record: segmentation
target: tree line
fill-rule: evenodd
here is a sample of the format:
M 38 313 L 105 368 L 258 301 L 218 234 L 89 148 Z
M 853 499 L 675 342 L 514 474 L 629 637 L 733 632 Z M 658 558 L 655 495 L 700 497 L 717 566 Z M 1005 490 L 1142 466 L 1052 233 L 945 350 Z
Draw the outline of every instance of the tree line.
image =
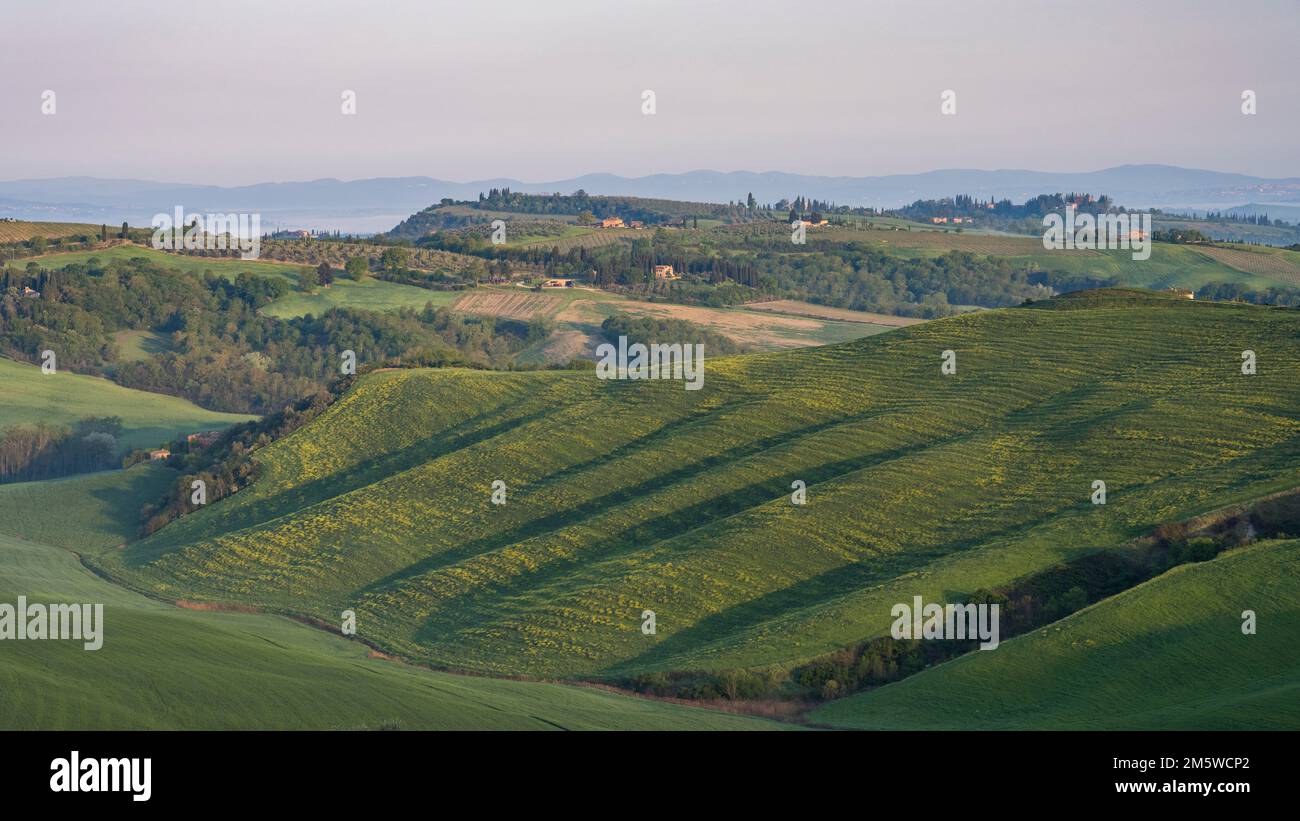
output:
M 118 467 L 120 463 L 118 442 L 123 428 L 119 417 L 93 417 L 80 420 L 71 426 L 41 422 L 12 425 L 0 430 L 0 483 L 35 481 Z
M 0 353 L 24 361 L 39 363 L 41 350 L 54 350 L 59 368 L 108 376 L 124 386 L 180 396 L 213 410 L 266 414 L 318 389 L 339 373 L 341 352 L 352 349 L 359 362 L 401 357 L 464 362 L 490 367 L 508 367 L 516 353 L 534 340 L 526 323 L 463 316 L 431 307 L 387 313 L 335 308 L 319 315 L 282 319 L 261 314 L 258 310 L 290 290 L 286 279 L 242 273 L 232 280 L 208 273 L 200 277 L 178 272 L 143 258 L 102 262 L 93 260 L 51 271 L 30 262 L 24 271 L 0 269 Z M 165 350 L 135 362 L 123 359 L 113 334 L 125 330 L 147 330 L 158 334 Z M 39 297 L 24 296 L 24 288 L 41 292 Z

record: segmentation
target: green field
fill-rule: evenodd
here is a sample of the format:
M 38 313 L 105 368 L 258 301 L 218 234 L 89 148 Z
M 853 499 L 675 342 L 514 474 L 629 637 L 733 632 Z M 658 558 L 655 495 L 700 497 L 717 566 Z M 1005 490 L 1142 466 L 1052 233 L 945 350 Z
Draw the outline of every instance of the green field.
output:
M 431 302 L 436 308 L 453 302 L 464 292 L 452 291 L 438 291 L 370 278 L 358 282 L 337 277 L 331 287 L 319 289 L 315 294 L 292 293 L 281 298 L 261 309 L 261 313 L 283 319 L 312 314 L 317 316 L 334 307 L 376 311 L 390 311 L 405 308 L 420 310 Z
M 937 320 L 845 344 L 709 361 L 703 390 L 690 392 L 674 381 L 600 381 L 590 372 L 383 371 L 369 375 L 317 420 L 256 454 L 266 472 L 252 487 L 121 551 L 94 554 L 92 561 L 134 587 L 165 597 L 251 605 L 333 621 L 345 607 L 357 610 L 365 637 L 387 651 L 445 667 L 537 676 L 611 678 L 642 672 L 789 666 L 887 632 L 892 604 L 918 595 L 937 601 L 1014 580 L 1092 550 L 1116 548 L 1157 525 L 1292 486 L 1300 454 L 1300 311 L 1188 301 L 1136 292 L 1101 292 L 1022 307 Z M 1261 357 L 1258 375 L 1242 376 L 1240 352 L 1249 347 Z M 794 479 L 808 483 L 809 504 L 794 507 L 788 497 Z M 940 353 L 957 351 L 958 374 L 940 375 Z M 1108 483 L 1108 505 L 1090 504 L 1091 482 Z M 491 483 L 507 482 L 508 504 L 490 504 Z M 640 631 L 642 609 L 656 611 L 657 635 Z
M 88 572 L 71 552 L 113 548 L 128 532 L 138 507 L 172 476 L 166 469 L 147 466 L 62 481 L 0 487 L 0 601 L 13 603 L 20 594 L 35 602 L 83 602 L 104 604 L 104 647 L 88 652 L 76 641 L 3 641 L 0 650 L 0 728 L 13 729 L 778 729 L 785 725 L 563 685 L 503 681 L 438 673 L 372 657 L 363 645 L 287 619 L 266 615 L 185 610 L 129 592 Z M 16 539 L 15 531 L 49 543 Z
M 158 500 L 179 476 L 178 472 L 155 463 L 144 463 L 125 471 L 108 471 L 53 480 L 0 485 L 0 510 L 3 516 L 0 534 L 31 542 L 63 546 L 80 553 L 117 548 L 139 537 L 139 508 L 147 502 Z
M 369 278 L 360 283 L 338 276 L 331 287 L 319 289 L 315 294 L 293 292 L 263 308 L 262 313 L 279 318 L 291 318 L 308 314 L 318 315 L 334 307 L 381 311 L 388 311 L 403 308 L 421 309 L 430 302 L 436 306 L 448 304 L 460 296 L 459 292 L 437 291 Z M 119 246 L 95 251 L 54 254 L 36 258 L 42 264 L 54 268 L 76 263 L 83 264 L 93 257 L 103 260 L 143 257 L 159 264 L 188 274 L 201 275 L 206 272 L 232 278 L 245 271 L 258 275 L 284 277 L 296 283 L 303 265 L 258 260 L 246 261 L 233 258 L 209 258 L 169 253 L 139 246 Z
M 216 275 L 232 278 L 245 271 L 255 274 L 287 277 L 296 281 L 298 272 L 302 266 L 261 260 L 243 260 L 236 258 L 201 257 L 191 255 L 170 253 L 143 246 L 133 245 L 119 245 L 110 248 L 50 254 L 32 258 L 46 267 L 59 268 L 71 264 L 84 264 L 93 257 L 102 261 L 123 260 L 139 257 L 182 272 L 199 275 L 209 271 Z
M 1300 541 L 1260 543 L 1225 554 L 1210 562 L 1187 565 L 1030 634 L 1006 642 L 995 651 L 971 653 L 891 685 L 831 703 L 811 713 L 812 720 L 836 726 L 864 729 L 1171 729 L 1300 728 L 1300 566 Z M 1245 636 L 1241 630 L 1243 610 L 1255 610 L 1259 632 Z
M 166 335 L 148 330 L 125 330 L 116 332 L 113 336 L 118 348 L 118 355 L 120 360 L 129 362 L 145 360 L 169 349 L 169 343 Z
M 1129 251 L 1102 251 L 1086 256 L 1040 249 L 1029 257 L 1044 268 L 1097 276 L 1117 276 L 1124 286 L 1160 289 L 1172 287 L 1197 289 L 1211 282 L 1240 283 L 1257 290 L 1282 285 L 1296 285 L 1295 279 L 1280 275 L 1267 276 L 1238 269 L 1212 258 L 1193 246 L 1155 243 L 1149 260 L 1133 260 Z
M 197 431 L 217 429 L 252 418 L 246 415 L 214 412 L 203 409 L 184 399 L 125 388 L 102 378 L 61 371 L 45 375 L 38 366 L 0 358 L 0 428 L 43 421 L 55 424 L 70 424 L 84 418 L 98 416 L 119 416 L 123 423 L 122 445 L 128 448 L 155 447 L 180 435 Z
M 9 243 L 26 241 L 38 236 L 49 238 L 57 238 L 88 234 L 98 238 L 102 226 L 95 225 L 59 222 L 20 221 L 0 221 L 0 243 Z
M 1154 242 L 1149 260 L 1134 260 L 1130 250 L 1098 251 L 1061 251 L 1045 249 L 1039 237 L 972 230 L 946 231 L 911 223 L 908 230 L 855 230 L 835 227 L 810 231 L 808 243 L 852 241 L 866 243 L 900 258 L 934 258 L 954 250 L 1031 262 L 1039 269 L 1100 277 L 1117 277 L 1122 286 L 1157 289 L 1173 287 L 1196 289 L 1210 282 L 1240 283 L 1260 291 L 1275 286 L 1295 286 L 1300 280 L 1300 253 L 1274 248 L 1239 246 L 1228 249 Z

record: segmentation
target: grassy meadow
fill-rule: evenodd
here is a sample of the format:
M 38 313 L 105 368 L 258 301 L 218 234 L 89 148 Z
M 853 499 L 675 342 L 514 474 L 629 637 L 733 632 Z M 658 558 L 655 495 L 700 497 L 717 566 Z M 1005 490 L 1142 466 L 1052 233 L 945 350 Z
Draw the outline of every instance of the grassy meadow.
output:
M 786 725 L 571 686 L 499 680 L 438 673 L 375 657 L 364 645 L 284 618 L 258 614 L 184 609 L 130 592 L 89 572 L 71 551 L 112 550 L 131 532 L 137 508 L 174 477 L 168 469 L 143 464 L 129 470 L 43 483 L 0 486 L 0 601 L 13 603 L 20 594 L 35 602 L 83 602 L 104 604 L 103 648 L 89 652 L 77 641 L 0 641 L 0 729 L 670 729 L 779 729 Z
M 232 257 L 202 257 L 193 255 L 170 253 L 141 245 L 117 245 L 107 248 L 49 254 L 31 258 L 47 267 L 55 269 L 71 264 L 84 264 L 94 257 L 102 261 L 123 260 L 140 257 L 184 273 L 200 275 L 207 272 L 233 279 L 238 274 L 246 271 L 254 274 L 286 277 L 295 281 L 302 266 L 262 260 L 243 260 Z
M 980 255 L 993 255 L 1019 261 L 1031 261 L 1040 269 L 1101 277 L 1115 276 L 1123 286 L 1156 289 L 1173 287 L 1195 289 L 1212 282 L 1240 283 L 1257 290 L 1300 284 L 1300 252 L 1256 246 L 1220 247 L 1154 243 L 1149 260 L 1134 260 L 1130 250 L 1045 250 L 1040 237 L 966 230 L 961 232 L 938 230 L 917 224 L 898 222 L 910 230 L 839 228 L 816 229 L 808 234 L 808 243 L 854 241 L 872 245 L 894 256 L 905 258 L 937 257 L 954 250 Z
M 62 371 L 44 375 L 39 366 L 0 358 L 0 428 L 43 421 L 56 424 L 71 424 L 82 418 L 101 416 L 119 416 L 123 423 L 122 445 L 127 448 L 155 447 L 182 434 L 205 430 L 219 429 L 252 418 L 246 415 L 209 411 L 180 398 L 125 388 L 103 378 Z
M 427 302 L 437 305 L 449 304 L 459 296 L 458 292 L 432 290 L 370 278 L 358 282 L 339 276 L 330 288 L 322 288 L 311 294 L 294 291 L 262 308 L 262 313 L 283 319 L 311 314 L 318 315 L 334 307 L 379 311 L 389 311 L 403 308 L 422 309 Z M 55 268 L 70 264 L 83 264 L 93 257 L 103 261 L 141 257 L 181 272 L 200 276 L 208 272 L 231 279 L 243 272 L 285 278 L 296 284 L 303 265 L 261 260 L 246 261 L 235 258 L 209 258 L 180 254 L 173 254 L 141 246 L 125 245 L 93 251 L 82 251 L 53 254 L 35 258 L 44 265 Z
M 451 304 L 462 293 L 454 291 L 438 291 L 370 278 L 359 282 L 337 276 L 332 285 L 310 294 L 294 292 L 277 299 L 261 309 L 262 314 L 284 319 L 312 314 L 317 316 L 334 307 L 376 311 L 393 311 L 405 308 L 421 311 L 428 303 L 438 307 Z
M 1185 565 L 1037 631 L 1009 640 L 995 651 L 972 653 L 876 690 L 829 703 L 810 714 L 813 721 L 837 727 L 863 729 L 1076 729 L 1099 730 L 1172 729 L 1300 728 L 1300 590 L 1300 541 L 1256 543 L 1199 564 Z M 1242 611 L 1256 611 L 1257 634 L 1242 634 Z
M 60 222 L 19 221 L 0 221 L 0 244 L 28 241 L 36 237 L 57 238 L 89 234 L 98 237 L 102 226 L 96 225 Z
M 674 381 L 600 381 L 590 372 L 387 371 L 370 374 L 312 424 L 257 452 L 264 475 L 248 489 L 121 551 L 96 552 L 89 559 L 128 585 L 158 596 L 245 605 L 334 621 L 342 609 L 356 609 L 364 637 L 389 652 L 448 668 L 545 677 L 615 678 L 650 671 L 783 668 L 888 631 L 891 605 L 918 595 L 937 601 L 1009 582 L 1084 553 L 1116 547 L 1157 525 L 1292 486 L 1300 457 L 1300 311 L 1206 303 L 1120 290 L 934 321 L 839 345 L 708 361 L 704 389 L 690 392 Z M 788 495 L 795 480 L 807 483 L 808 504 L 796 507 Z M 1258 374 L 1241 374 L 1241 351 L 1259 355 Z M 1090 503 L 1092 481 L 1108 484 L 1108 504 Z M 939 372 L 944 350 L 956 351 L 957 373 Z M 496 479 L 509 488 L 506 505 L 490 502 Z M 656 612 L 657 634 L 640 630 L 645 609 Z

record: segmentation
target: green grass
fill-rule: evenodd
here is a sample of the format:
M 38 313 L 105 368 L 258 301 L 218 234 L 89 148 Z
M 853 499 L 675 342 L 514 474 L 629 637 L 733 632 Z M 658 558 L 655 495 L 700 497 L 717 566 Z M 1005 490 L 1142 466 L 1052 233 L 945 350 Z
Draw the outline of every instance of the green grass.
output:
M 334 307 L 379 311 L 393 311 L 403 308 L 422 309 L 428 302 L 438 306 L 451 304 L 461 292 L 437 291 L 370 278 L 359 283 L 339 276 L 329 288 L 320 288 L 313 295 L 295 291 L 262 308 L 262 314 L 285 319 L 311 314 L 319 315 Z M 304 265 L 258 260 L 246 261 L 233 258 L 209 258 L 169 253 L 141 246 L 117 246 L 109 249 L 53 254 L 35 258 L 43 264 L 55 268 L 76 263 L 83 264 L 94 256 L 103 261 L 140 257 L 187 274 L 200 275 L 209 272 L 231 279 L 245 271 L 258 275 L 285 278 L 296 284 Z
M 1197 289 L 1211 282 L 1240 283 L 1256 290 L 1277 286 L 1295 286 L 1294 277 L 1289 274 L 1272 276 L 1240 270 L 1210 257 L 1192 246 L 1154 242 L 1150 259 L 1136 261 L 1129 250 L 1101 251 L 1087 254 L 1043 249 L 1038 238 L 1001 234 L 1014 245 L 1023 245 L 1025 250 L 1007 251 L 998 255 L 1011 260 L 1031 261 L 1039 269 L 1100 277 L 1117 277 L 1120 284 L 1126 287 L 1161 289 L 1172 287 Z M 842 232 L 835 237 L 855 239 L 875 244 L 889 254 L 902 258 L 936 258 L 981 236 L 979 232 L 950 233 L 922 231 L 934 244 L 929 247 L 907 247 L 915 239 L 893 232 L 876 230 L 858 234 Z M 1260 252 L 1277 255 L 1289 261 L 1293 253 L 1271 249 Z
M 117 332 L 113 335 L 118 348 L 119 359 L 123 361 L 141 361 L 169 350 L 169 343 L 166 335 L 160 333 L 144 330 L 126 330 Z
M 137 538 L 139 530 L 139 509 L 144 503 L 158 500 L 179 476 L 178 472 L 159 464 L 143 463 L 124 471 L 108 471 L 53 480 L 0 485 L 0 514 L 3 518 L 0 533 L 27 541 L 68 547 L 80 552 L 117 548 Z
M 332 620 L 345 607 L 361 613 L 365 636 L 387 650 L 440 666 L 550 677 L 615 677 L 653 670 L 709 670 L 794 664 L 887 632 L 892 604 L 919 595 L 935 601 L 1016 579 L 1087 551 L 1114 547 L 1162 523 L 1294 485 L 1300 447 L 1300 311 L 1205 303 L 1120 291 L 939 320 L 840 345 L 708 361 L 704 389 L 692 393 L 673 381 L 600 381 L 591 372 L 386 371 L 369 375 L 317 420 L 256 454 L 265 472 L 252 487 L 121 551 L 92 557 L 132 585 L 161 595 L 252 605 Z M 1240 352 L 1249 347 L 1261 356 L 1258 375 L 1240 375 Z M 807 482 L 810 503 L 798 508 L 788 500 L 792 480 Z M 940 353 L 949 348 L 959 355 L 956 376 L 940 375 Z M 498 478 L 508 484 L 508 504 L 492 506 L 489 486 Z M 1094 479 L 1108 482 L 1109 504 L 1089 504 Z M 641 634 L 642 609 L 657 612 L 658 634 Z
M 45 266 L 56 269 L 71 264 L 84 264 L 93 257 L 105 262 L 113 260 L 127 260 L 139 257 L 185 273 L 200 275 L 207 271 L 231 279 L 245 271 L 255 274 L 286 277 L 296 281 L 298 272 L 304 266 L 261 260 L 243 260 L 236 258 L 203 257 L 170 253 L 143 246 L 133 245 L 120 245 L 104 249 L 50 254 L 32 258 Z
M 525 234 L 517 236 L 508 236 L 507 246 L 514 247 L 533 245 L 546 246 L 548 242 L 554 244 L 563 239 L 586 236 L 593 233 L 599 229 L 567 224 L 564 229 L 557 235 L 543 235 L 539 234 L 533 235 Z
M 784 725 L 569 686 L 497 680 L 438 673 L 371 657 L 363 645 L 281 617 L 185 610 L 126 591 L 85 570 L 71 551 L 110 547 L 119 542 L 138 508 L 170 475 L 166 469 L 142 466 L 130 470 L 55 482 L 0 487 L 0 590 L 0 601 L 14 603 L 19 594 L 34 602 L 83 602 L 104 604 L 104 642 L 101 650 L 88 652 L 76 641 L 1 641 L 0 655 L 0 729 L 374 729 L 393 726 L 408 729 L 780 729 Z M 63 547 L 14 538 L 15 530 L 53 542 Z
M 812 713 L 811 720 L 839 727 L 866 729 L 1300 729 L 1300 569 L 1300 541 L 1262 543 L 1224 554 L 1213 561 L 1182 567 L 1035 632 L 1007 641 L 994 651 L 974 652 L 891 685 L 825 705 Z M 1256 611 L 1257 635 L 1242 634 L 1242 611 Z
M 891 326 L 858 322 L 820 319 L 812 319 L 818 326 L 808 330 L 782 328 L 781 333 L 784 338 L 801 340 L 811 345 L 825 345 L 851 341 L 865 337 L 894 330 Z M 766 315 L 764 312 L 744 311 L 744 313 Z
M 1273 278 L 1240 271 L 1206 256 L 1191 246 L 1155 243 L 1149 260 L 1133 260 L 1130 251 L 1101 251 L 1098 255 L 1082 256 L 1043 249 L 1030 257 L 1039 265 L 1047 269 L 1100 276 L 1117 276 L 1125 286 L 1161 289 L 1171 287 L 1197 289 L 1211 282 L 1237 282 L 1258 290 L 1280 285 L 1295 285 L 1282 278 Z
M 88 234 L 98 238 L 102 226 L 86 224 L 55 222 L 16 221 L 14 222 L 0 222 L 0 243 L 8 243 L 24 241 L 40 236 L 48 238 L 57 238 Z
M 102 378 L 61 371 L 45 375 L 38 366 L 0 358 L 0 427 L 44 421 L 55 424 L 70 424 L 80 419 L 95 416 L 119 416 L 123 422 L 122 445 L 127 448 L 154 447 L 185 433 L 222 428 L 254 417 L 205 410 L 184 399 L 125 388 Z
M 463 293 L 458 291 L 438 291 L 370 278 L 358 282 L 337 277 L 331 287 L 319 289 L 315 294 L 291 293 L 262 308 L 261 313 L 283 319 L 311 314 L 319 315 L 334 307 L 376 311 L 392 311 L 404 308 L 421 310 L 430 302 L 436 307 L 448 305 Z

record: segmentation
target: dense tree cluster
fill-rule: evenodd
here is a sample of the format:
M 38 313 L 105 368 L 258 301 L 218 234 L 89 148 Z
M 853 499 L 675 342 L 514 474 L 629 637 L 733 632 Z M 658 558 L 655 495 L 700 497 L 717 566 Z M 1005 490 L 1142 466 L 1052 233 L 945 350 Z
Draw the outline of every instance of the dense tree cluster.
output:
M 119 438 L 121 434 L 121 420 L 116 417 L 95 417 L 81 420 L 71 427 L 40 422 L 34 424 L 10 426 L 0 431 L 0 482 L 31 481 L 47 479 L 78 473 L 118 467 L 119 461 Z
M 205 503 L 218 501 L 243 488 L 256 478 L 256 467 L 250 456 L 254 450 L 301 427 L 324 411 L 351 382 L 351 378 L 343 378 L 327 388 L 322 388 L 273 414 L 227 429 L 217 441 L 205 447 L 192 446 L 185 438 L 169 444 L 168 466 L 183 472 L 162 499 L 145 505 L 140 512 L 141 536 L 148 536 L 167 524 L 197 508 L 193 501 L 193 482 L 198 479 L 204 483 Z M 148 453 L 140 450 L 127 459 L 128 464 L 148 459 Z
M 1238 301 L 1258 304 L 1275 305 L 1289 307 L 1300 307 L 1300 289 L 1281 286 L 1270 287 L 1263 290 L 1257 290 L 1235 282 L 1212 282 L 1202 285 L 1196 292 L 1196 298 L 1217 301 Z
M 1046 214 L 1063 211 L 1067 206 L 1073 206 L 1081 213 L 1106 213 L 1117 208 L 1109 195 L 1096 195 L 1070 192 L 1038 195 L 1018 205 L 1009 199 L 995 200 L 981 200 L 968 194 L 936 199 L 918 200 L 891 213 L 904 218 L 926 222 L 935 217 L 946 218 L 960 217 L 1008 220 L 1032 219 L 1039 220 Z
M 1212 222 L 1221 222 L 1236 223 L 1260 226 L 1285 227 L 1293 224 L 1281 219 L 1271 219 L 1267 213 L 1241 213 L 1209 211 L 1201 219 Z
M 581 189 L 571 194 L 526 194 L 512 191 L 508 188 L 494 189 L 485 194 L 480 193 L 478 201 L 469 205 L 480 209 L 528 214 L 567 215 L 589 214 L 595 218 L 619 217 L 626 221 L 636 220 L 651 224 L 679 221 L 686 217 L 721 217 L 730 213 L 728 206 L 705 203 L 695 203 L 624 196 L 593 196 Z
M 341 352 L 353 350 L 359 362 L 408 357 L 503 367 L 531 339 L 528 326 L 515 322 L 464 317 L 430 307 L 385 314 L 345 309 L 285 320 L 260 314 L 257 310 L 289 290 L 285 279 L 241 274 L 234 281 L 208 274 L 200 278 L 182 274 L 141 258 L 100 264 L 96 260 L 51 272 L 30 263 L 24 272 L 0 271 L 0 354 L 36 363 L 42 350 L 55 350 L 59 368 L 108 375 L 124 386 L 182 396 L 210 409 L 265 414 L 314 391 L 338 374 Z M 139 361 L 122 361 L 113 334 L 125 330 L 147 330 L 163 335 L 166 350 Z M 24 289 L 40 292 L 38 296 L 24 296 Z
M 952 251 L 932 259 L 895 257 L 874 245 L 852 239 L 814 242 L 792 247 L 788 229 L 781 224 L 753 223 L 704 233 L 657 230 L 635 239 L 596 247 L 561 248 L 539 244 L 525 247 L 492 246 L 483 235 L 460 231 L 437 232 L 419 241 L 420 245 L 484 257 L 489 273 L 503 274 L 523 268 L 550 277 L 570 277 L 634 296 L 724 307 L 767 297 L 799 299 L 830 306 L 924 318 L 942 317 L 957 312 L 961 306 L 1004 307 L 1069 291 L 1116 286 L 1117 277 L 1044 270 L 1033 261 Z M 1231 283 L 1202 287 L 1197 297 L 1287 305 L 1300 304 L 1300 290 L 1281 286 L 1258 291 Z M 1081 195 L 1039 196 L 1023 207 L 1033 211 L 1048 210 Z M 1179 229 L 1176 238 L 1159 231 L 1156 238 L 1186 243 L 1203 239 L 1197 232 Z M 670 264 L 682 280 L 655 280 L 653 268 Z M 1110 204 L 1103 196 L 1090 202 L 1095 209 Z

